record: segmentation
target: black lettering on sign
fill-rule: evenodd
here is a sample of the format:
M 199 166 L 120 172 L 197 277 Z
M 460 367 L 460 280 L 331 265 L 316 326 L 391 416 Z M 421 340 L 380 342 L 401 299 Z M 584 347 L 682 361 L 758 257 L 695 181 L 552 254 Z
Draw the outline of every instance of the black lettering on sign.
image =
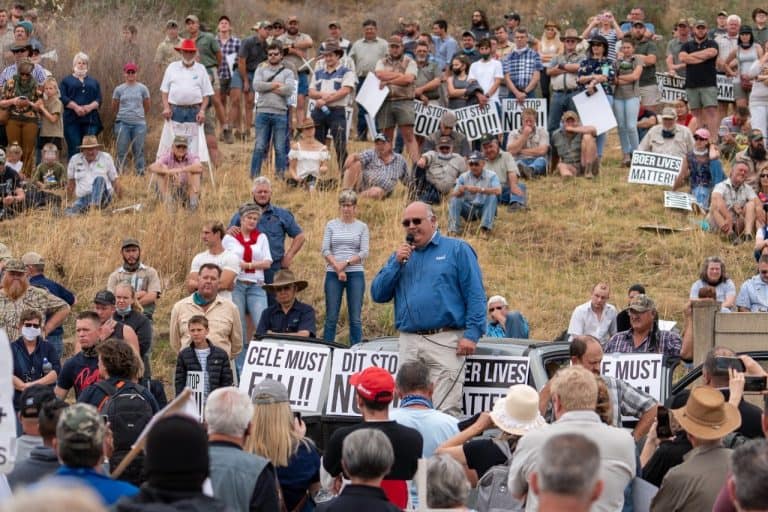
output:
M 505 388 L 515 384 L 525 384 L 527 375 L 528 365 L 528 361 L 524 360 L 517 361 L 488 359 L 472 359 L 472 369 L 466 372 L 465 386 L 480 388 Z
M 351 386 L 349 385 L 347 376 L 342 374 L 336 374 L 332 380 L 331 386 L 329 413 L 342 414 L 348 414 L 352 408 L 353 390 Z

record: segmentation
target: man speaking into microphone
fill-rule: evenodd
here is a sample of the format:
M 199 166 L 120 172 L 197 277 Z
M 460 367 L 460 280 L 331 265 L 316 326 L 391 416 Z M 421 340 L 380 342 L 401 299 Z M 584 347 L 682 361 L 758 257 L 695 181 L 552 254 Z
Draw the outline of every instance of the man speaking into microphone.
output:
M 485 294 L 480 267 L 475 253 L 471 246 L 462 240 L 442 236 L 437 229 L 436 218 L 430 206 L 422 202 L 413 202 L 403 211 L 402 224 L 406 232 L 405 241 L 399 245 L 373 280 L 371 294 L 374 302 L 383 303 L 395 299 L 395 325 L 399 331 L 399 364 L 419 360 L 430 368 L 430 379 L 435 385 L 433 399 L 434 407 L 454 416 L 461 415 L 465 358 L 475 352 L 477 342 L 486 329 Z

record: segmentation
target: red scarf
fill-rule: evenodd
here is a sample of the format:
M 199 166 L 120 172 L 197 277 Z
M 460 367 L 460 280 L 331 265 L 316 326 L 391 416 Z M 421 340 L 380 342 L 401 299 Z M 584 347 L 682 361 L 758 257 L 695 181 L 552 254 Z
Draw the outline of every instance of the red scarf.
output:
M 247 240 L 245 239 L 242 230 L 234 238 L 242 245 L 244 249 L 243 256 L 243 260 L 248 263 L 252 263 L 253 256 L 252 245 L 256 244 L 258 239 L 259 233 L 258 229 L 254 229 Z M 246 269 L 245 272 L 248 273 L 255 273 L 255 269 Z

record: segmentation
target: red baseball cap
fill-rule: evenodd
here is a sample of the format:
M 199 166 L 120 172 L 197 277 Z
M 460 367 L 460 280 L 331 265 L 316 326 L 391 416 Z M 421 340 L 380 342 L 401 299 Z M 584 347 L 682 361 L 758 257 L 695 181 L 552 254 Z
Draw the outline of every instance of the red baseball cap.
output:
M 123 72 L 133 71 L 135 71 L 134 72 L 138 70 L 138 67 L 135 63 L 131 62 L 130 62 L 125 64 L 123 70 L 125 71 Z
M 393 400 L 395 384 L 393 377 L 387 370 L 378 367 L 372 366 L 350 376 L 349 382 L 364 399 L 371 401 L 381 403 L 388 403 Z

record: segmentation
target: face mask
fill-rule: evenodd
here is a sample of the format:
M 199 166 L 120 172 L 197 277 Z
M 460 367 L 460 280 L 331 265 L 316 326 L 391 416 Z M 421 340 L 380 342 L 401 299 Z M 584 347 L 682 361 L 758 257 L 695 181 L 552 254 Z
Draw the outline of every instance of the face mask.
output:
M 131 311 L 131 306 L 129 305 L 124 309 L 122 309 L 118 307 L 116 307 L 116 311 L 118 314 L 125 315 L 130 313 Z
M 674 138 L 675 134 L 676 133 L 672 130 L 668 130 L 662 129 L 662 137 L 666 139 L 673 138 Z
M 488 54 L 481 54 L 481 59 L 486 61 L 490 59 L 491 58 L 491 54 L 490 53 Z
M 453 73 L 455 76 L 459 76 L 461 74 L 461 70 L 459 69 L 453 69 Z
M 41 334 L 41 329 L 36 327 L 28 327 L 24 326 L 26 327 L 22 327 L 21 332 L 23 337 L 28 340 L 33 340 L 38 338 Z

